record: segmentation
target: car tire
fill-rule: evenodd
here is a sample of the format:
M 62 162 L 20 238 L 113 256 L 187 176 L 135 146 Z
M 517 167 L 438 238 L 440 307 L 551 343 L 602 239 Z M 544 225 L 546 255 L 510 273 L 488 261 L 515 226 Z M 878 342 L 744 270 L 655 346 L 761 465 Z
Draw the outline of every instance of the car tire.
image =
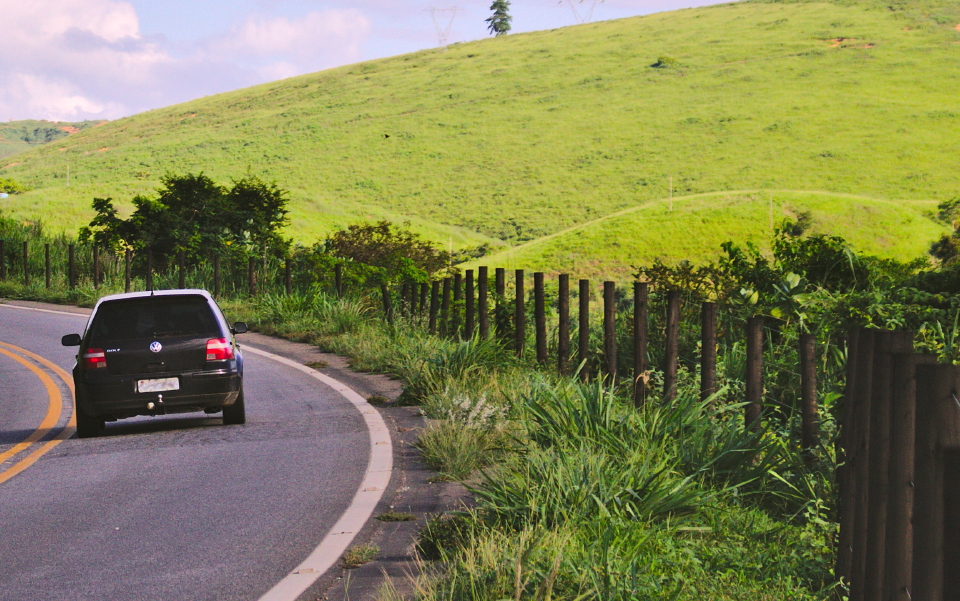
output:
M 245 416 L 244 393 L 242 387 L 234 403 L 223 408 L 223 423 L 226 425 L 238 425 L 246 423 Z
M 77 408 L 76 413 L 76 430 L 78 438 L 93 438 L 98 436 L 104 428 L 105 423 L 102 418 L 88 416 L 82 409 Z

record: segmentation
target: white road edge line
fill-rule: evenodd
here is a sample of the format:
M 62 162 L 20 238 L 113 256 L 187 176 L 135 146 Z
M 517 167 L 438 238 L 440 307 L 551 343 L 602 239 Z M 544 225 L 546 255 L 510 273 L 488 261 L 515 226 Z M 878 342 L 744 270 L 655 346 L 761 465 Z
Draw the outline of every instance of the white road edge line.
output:
M 370 441 L 370 458 L 362 481 L 349 506 L 318 545 L 305 560 L 264 595 L 258 601 L 294 601 L 337 562 L 369 519 L 389 484 L 393 467 L 393 453 L 390 433 L 381 415 L 358 393 L 340 381 L 290 359 L 244 344 L 242 349 L 301 371 L 326 385 L 351 402 L 361 414 L 368 430 Z M 0 304 L 2 307 L 81 317 L 87 317 L 83 314 L 4 304 Z
M 307 374 L 328 386 L 351 402 L 361 414 L 368 429 L 370 441 L 370 457 L 363 479 L 348 508 L 307 558 L 263 596 L 259 601 L 294 601 L 337 562 L 369 519 L 389 484 L 392 472 L 392 442 L 390 433 L 381 415 L 357 392 L 335 379 L 297 362 L 244 344 L 242 349 L 278 362 Z

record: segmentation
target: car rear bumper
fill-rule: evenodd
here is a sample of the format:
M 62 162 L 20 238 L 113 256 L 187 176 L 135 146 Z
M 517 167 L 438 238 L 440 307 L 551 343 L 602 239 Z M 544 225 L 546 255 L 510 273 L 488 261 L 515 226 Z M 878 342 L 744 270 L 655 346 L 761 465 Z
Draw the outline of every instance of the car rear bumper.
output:
M 111 376 L 96 374 L 77 384 L 77 405 L 88 416 L 109 419 L 120 419 L 141 415 L 152 415 L 221 409 L 234 403 L 241 389 L 242 380 L 239 372 L 227 370 L 209 370 L 176 375 L 179 380 L 179 390 L 143 393 L 137 391 L 137 381 L 144 379 L 171 377 L 158 374 L 127 376 Z

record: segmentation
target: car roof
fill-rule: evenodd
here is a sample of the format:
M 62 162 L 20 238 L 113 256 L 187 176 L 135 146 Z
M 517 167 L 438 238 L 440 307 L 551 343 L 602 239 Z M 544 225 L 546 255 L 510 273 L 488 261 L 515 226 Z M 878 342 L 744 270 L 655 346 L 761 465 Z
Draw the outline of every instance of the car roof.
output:
M 208 300 L 213 300 L 209 292 L 202 289 L 175 289 L 171 290 L 144 291 L 116 294 L 105 296 L 99 299 L 96 304 L 98 307 L 101 303 L 110 301 L 141 298 L 160 297 L 191 296 L 202 296 Z

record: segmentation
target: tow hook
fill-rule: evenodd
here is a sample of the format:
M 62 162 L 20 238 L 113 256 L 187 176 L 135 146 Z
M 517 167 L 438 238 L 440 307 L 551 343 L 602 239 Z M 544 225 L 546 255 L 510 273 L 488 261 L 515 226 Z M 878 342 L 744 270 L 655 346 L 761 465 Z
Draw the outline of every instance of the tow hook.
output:
M 156 415 L 165 415 L 165 407 L 164 409 L 162 394 L 158 394 L 158 398 L 156 403 L 150 401 L 147 405 L 147 409 L 151 411 L 156 411 Z

